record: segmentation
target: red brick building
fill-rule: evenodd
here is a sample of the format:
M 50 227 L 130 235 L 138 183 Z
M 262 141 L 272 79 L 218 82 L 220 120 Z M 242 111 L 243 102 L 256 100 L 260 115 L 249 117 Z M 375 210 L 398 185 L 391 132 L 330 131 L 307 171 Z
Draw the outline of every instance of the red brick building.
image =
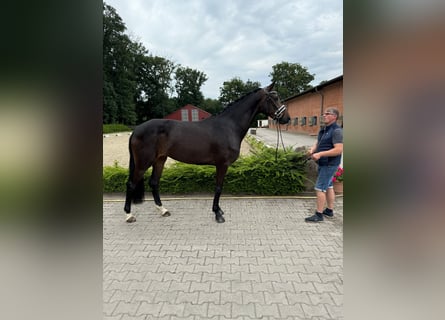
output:
M 286 130 L 301 133 L 306 133 L 310 135 L 316 135 L 320 128 L 320 116 L 328 107 L 334 107 L 338 109 L 340 113 L 340 116 L 337 123 L 342 126 L 343 122 L 343 75 L 337 77 L 305 91 L 285 99 L 282 102 L 287 105 L 289 114 L 291 118 L 290 124 L 282 128 Z M 269 118 L 269 126 L 274 129 L 277 125 Z
M 170 119 L 182 121 L 188 121 L 190 122 L 195 121 L 199 121 L 207 118 L 211 116 L 211 114 L 201 109 L 190 104 L 187 104 L 187 105 L 175 111 L 164 117 L 164 119 Z

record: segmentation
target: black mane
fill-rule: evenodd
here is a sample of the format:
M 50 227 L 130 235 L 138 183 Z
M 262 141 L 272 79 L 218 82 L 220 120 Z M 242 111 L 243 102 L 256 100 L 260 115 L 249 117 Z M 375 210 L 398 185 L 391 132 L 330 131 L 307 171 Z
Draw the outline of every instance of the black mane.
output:
M 217 115 L 219 115 L 231 109 L 234 105 L 239 103 L 242 100 L 248 96 L 261 90 L 262 90 L 262 88 L 258 88 L 251 91 L 240 97 L 234 101 L 228 104 L 223 110 L 216 114 Z

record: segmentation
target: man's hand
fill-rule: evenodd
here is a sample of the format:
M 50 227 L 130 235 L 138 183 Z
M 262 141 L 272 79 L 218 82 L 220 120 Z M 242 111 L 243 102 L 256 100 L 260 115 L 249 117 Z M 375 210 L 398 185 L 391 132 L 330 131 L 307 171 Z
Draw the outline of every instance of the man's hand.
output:
M 316 146 L 312 146 L 309 150 L 308 152 L 308 156 L 312 156 L 312 155 L 315 151 L 316 150 Z
M 312 159 L 316 161 L 318 161 L 321 157 L 320 153 L 313 153 L 311 156 Z

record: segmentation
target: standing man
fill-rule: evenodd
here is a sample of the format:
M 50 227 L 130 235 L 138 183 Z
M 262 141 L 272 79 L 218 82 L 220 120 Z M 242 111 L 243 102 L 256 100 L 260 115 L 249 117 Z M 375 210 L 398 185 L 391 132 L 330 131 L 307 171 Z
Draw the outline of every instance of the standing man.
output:
M 341 162 L 341 158 L 343 150 L 343 133 L 342 129 L 336 122 L 339 116 L 339 111 L 335 108 L 328 108 L 322 115 L 322 121 L 326 125 L 319 130 L 317 141 L 315 145 L 311 147 L 310 152 L 311 158 L 317 162 L 318 166 L 318 175 L 315 188 L 317 199 L 317 207 L 315 215 L 305 218 L 305 222 L 316 222 L 323 221 L 324 215 L 332 218 L 335 198 L 332 179 Z M 324 210 L 325 204 L 328 205 Z

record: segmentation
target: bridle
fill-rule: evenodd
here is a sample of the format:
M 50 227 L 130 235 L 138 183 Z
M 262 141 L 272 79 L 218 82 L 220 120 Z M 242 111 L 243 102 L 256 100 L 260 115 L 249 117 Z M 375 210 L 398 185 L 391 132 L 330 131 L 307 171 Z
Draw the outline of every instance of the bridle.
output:
M 271 94 L 277 95 L 277 93 L 276 91 L 266 92 L 267 99 L 271 101 L 275 107 L 276 109 L 272 117 L 273 120 L 278 120 L 282 118 L 287 108 L 284 104 L 280 106 L 278 104 L 271 96 Z

